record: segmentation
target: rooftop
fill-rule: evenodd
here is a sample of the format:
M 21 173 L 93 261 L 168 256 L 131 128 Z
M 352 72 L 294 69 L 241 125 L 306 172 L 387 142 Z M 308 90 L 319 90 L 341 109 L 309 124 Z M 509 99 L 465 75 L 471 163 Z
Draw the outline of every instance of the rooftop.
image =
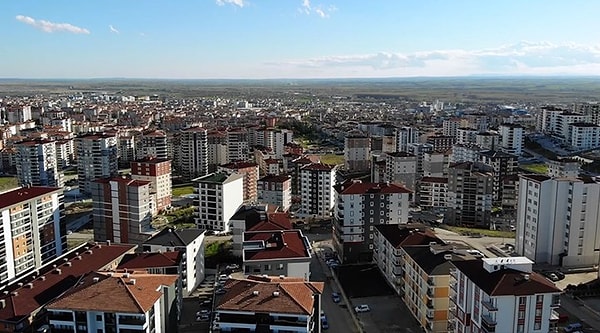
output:
M 169 252 L 158 252 L 144 253 L 126 254 L 121 261 L 117 268 L 120 269 L 135 269 L 158 268 L 178 266 L 183 257 L 183 253 L 179 251 L 171 251 Z
M 276 232 L 270 231 L 246 232 L 244 234 L 243 255 L 244 261 L 261 260 L 286 259 L 306 259 L 310 258 L 310 246 L 307 239 L 300 230 L 281 230 Z M 245 245 L 250 243 L 255 244 L 259 246 L 246 247 Z
M 401 246 L 418 245 L 425 245 L 434 242 L 444 245 L 444 241 L 440 239 L 426 226 L 422 224 L 408 224 L 404 225 L 388 224 L 382 224 L 374 226 L 384 238 L 395 248 L 400 248 Z
M 157 245 L 167 246 L 172 247 L 183 247 L 188 245 L 192 243 L 197 239 L 203 235 L 205 231 L 198 229 L 183 229 L 165 228 L 155 235 L 149 239 L 144 242 L 144 244 Z
M 359 194 L 386 194 L 407 193 L 411 193 L 413 192 L 399 184 L 391 183 L 373 183 L 358 181 L 350 181 L 343 184 L 341 184 L 334 186 L 337 192 L 344 195 Z
M 32 187 L 24 187 L 5 192 L 0 195 L 0 209 L 4 209 L 24 201 L 28 201 L 37 197 L 54 193 L 62 192 L 62 188 L 48 187 L 44 187 L 34 186 Z

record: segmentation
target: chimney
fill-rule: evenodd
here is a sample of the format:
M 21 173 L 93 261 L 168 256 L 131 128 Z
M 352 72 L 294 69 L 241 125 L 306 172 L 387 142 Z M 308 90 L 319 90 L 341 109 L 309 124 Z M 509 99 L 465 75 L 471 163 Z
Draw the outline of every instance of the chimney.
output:
M 42 276 L 40 277 L 41 281 L 45 281 L 46 280 L 46 276 Z
M 106 244 L 107 242 L 107 246 L 110 246 L 111 245 L 111 241 L 109 240 L 107 240 Z
M 277 291 L 274 291 L 273 294 L 274 297 L 277 297 L 281 294 Z
M 3 299 L 1 300 L 0 301 L 0 309 L 4 309 L 6 306 L 6 301 L 7 300 Z
M 130 276 L 130 274 L 126 272 L 127 273 L 123 273 L 123 278 L 129 278 Z
M 444 254 L 444 259 L 447 260 L 452 260 L 452 254 Z
M 95 283 L 99 282 L 99 277 L 93 277 L 93 282 Z
M 57 268 L 56 271 L 57 274 L 60 275 L 62 274 L 62 270 L 59 268 Z
M 136 279 L 130 279 L 129 284 L 134 285 L 136 284 Z
M 529 281 L 530 279 L 530 275 L 528 274 L 524 274 L 523 278 L 525 281 Z
M 253 291 L 253 295 L 256 296 L 260 295 L 259 294 L 259 291 Z

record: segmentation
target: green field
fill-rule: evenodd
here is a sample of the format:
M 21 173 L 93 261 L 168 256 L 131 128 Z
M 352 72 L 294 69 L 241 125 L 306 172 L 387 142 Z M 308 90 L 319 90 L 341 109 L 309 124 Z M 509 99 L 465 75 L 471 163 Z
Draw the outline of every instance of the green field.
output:
M 2 192 L 18 187 L 18 179 L 15 177 L 0 177 L 0 192 Z
M 535 173 L 542 174 L 546 174 L 548 170 L 548 166 L 545 164 L 528 164 L 526 165 L 521 165 L 520 168 Z
M 194 187 L 192 186 L 186 186 L 182 187 L 172 188 L 172 195 L 178 197 L 193 194 Z
M 344 155 L 328 154 L 324 155 L 320 155 L 320 161 L 325 164 L 338 165 L 344 164 Z

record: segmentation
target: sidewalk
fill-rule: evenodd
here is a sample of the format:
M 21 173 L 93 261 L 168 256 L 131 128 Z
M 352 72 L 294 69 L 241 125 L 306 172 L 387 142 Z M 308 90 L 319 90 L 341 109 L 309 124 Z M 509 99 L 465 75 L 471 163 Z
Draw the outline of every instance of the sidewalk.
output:
M 600 328 L 600 314 L 595 311 L 586 305 L 584 301 L 577 299 L 573 299 L 570 295 L 566 294 L 560 295 L 561 307 L 565 310 L 570 314 L 578 318 L 585 324 L 594 328 Z M 590 330 L 586 330 L 587 333 Z

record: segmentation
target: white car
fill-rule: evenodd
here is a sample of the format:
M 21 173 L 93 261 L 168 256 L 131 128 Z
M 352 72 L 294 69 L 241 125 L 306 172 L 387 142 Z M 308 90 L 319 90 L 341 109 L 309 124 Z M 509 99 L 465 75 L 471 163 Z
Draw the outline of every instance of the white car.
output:
M 370 311 L 370 307 L 369 306 L 365 304 L 362 304 L 355 307 L 355 312 L 357 313 L 368 312 Z

